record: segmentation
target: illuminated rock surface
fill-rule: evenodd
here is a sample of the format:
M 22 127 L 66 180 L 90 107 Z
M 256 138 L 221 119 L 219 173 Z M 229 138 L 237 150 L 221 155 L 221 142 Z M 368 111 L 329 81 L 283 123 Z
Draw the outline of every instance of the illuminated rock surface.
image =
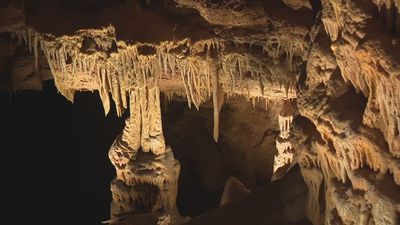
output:
M 215 142 L 226 142 L 237 148 L 258 149 L 267 138 L 276 152 L 271 172 L 274 182 L 262 190 L 243 195 L 247 190 L 238 180 L 228 181 L 222 202 L 226 204 L 191 220 L 187 224 L 245 224 L 246 220 L 253 224 L 280 223 L 300 221 L 304 214 L 313 225 L 326 224 L 394 225 L 400 223 L 400 130 L 400 99 L 397 94 L 400 83 L 400 33 L 399 6 L 397 1 L 352 0 L 327 0 L 315 1 L 291 0 L 229 0 L 211 1 L 205 0 L 121 1 L 93 9 L 90 15 L 73 8 L 91 6 L 94 1 L 65 3 L 38 0 L 30 4 L 20 4 L 5 0 L 0 11 L 0 49 L 0 88 L 12 92 L 41 89 L 43 80 L 53 79 L 60 94 L 73 103 L 76 91 L 98 91 L 106 116 L 114 103 L 118 117 L 128 112 L 125 126 L 110 148 L 109 157 L 116 170 L 116 178 L 111 182 L 112 202 L 110 223 L 130 224 L 139 220 L 143 224 L 176 224 L 185 222 L 189 219 L 181 216 L 176 206 L 180 165 L 164 137 L 162 114 L 170 101 L 184 102 L 197 110 L 212 108 L 212 137 Z M 309 194 L 293 196 L 294 207 L 287 198 L 270 197 L 274 194 L 279 195 L 273 187 L 288 190 L 285 174 L 298 174 L 297 162 Z M 267 124 L 253 124 L 254 116 L 236 106 L 235 98 L 245 98 L 256 108 L 264 104 L 260 114 L 264 113 L 275 121 Z M 243 146 L 257 138 L 246 135 L 246 126 L 254 128 L 266 126 L 261 142 L 253 146 Z M 224 105 L 243 111 L 233 119 L 225 118 Z M 36 4 L 41 5 L 32 16 L 26 10 Z M 238 190 L 239 200 L 231 202 L 236 197 L 227 190 Z M 304 184 L 292 185 L 302 191 Z M 267 216 L 261 216 L 263 208 Z M 217 223 L 230 215 L 226 221 Z M 272 215 L 279 212 L 278 218 Z

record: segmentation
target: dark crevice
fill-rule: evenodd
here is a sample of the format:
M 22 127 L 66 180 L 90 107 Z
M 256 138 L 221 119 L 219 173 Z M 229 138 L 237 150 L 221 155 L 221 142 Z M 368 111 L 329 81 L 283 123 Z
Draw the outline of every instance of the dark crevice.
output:
M 334 109 L 337 114 L 337 120 L 346 120 L 351 121 L 351 125 L 355 129 L 362 124 L 363 117 L 368 100 L 360 91 L 358 94 L 353 86 L 349 86 L 346 92 L 342 95 L 336 98 L 331 98 L 329 103 L 332 109 Z
M 316 18 L 317 14 L 322 10 L 322 5 L 321 0 L 310 0 L 311 6 L 312 6 L 313 14 L 313 18 Z
M 308 138 L 307 142 L 310 144 L 312 144 L 310 142 L 311 140 L 315 140 L 319 142 L 320 144 L 324 144 L 325 142 L 322 138 L 321 134 L 319 132 L 313 122 L 306 117 L 299 115 L 294 118 L 294 123 L 297 127 L 301 127 L 302 131 L 305 133 Z

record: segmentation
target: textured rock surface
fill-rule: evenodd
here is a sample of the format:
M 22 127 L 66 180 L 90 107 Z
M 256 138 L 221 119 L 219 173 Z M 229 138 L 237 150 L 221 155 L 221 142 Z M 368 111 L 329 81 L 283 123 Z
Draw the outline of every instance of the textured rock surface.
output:
M 304 138 L 297 138 L 298 144 L 296 148 L 304 178 L 310 190 L 307 211 L 308 216 L 314 224 L 399 224 L 397 197 L 399 193 L 397 172 L 398 162 L 398 104 L 398 98 L 391 94 L 396 89 L 398 81 L 397 68 L 398 62 L 396 39 L 393 34 L 382 29 L 381 21 L 378 15 L 378 9 L 370 1 L 323 1 L 320 30 L 313 43 L 307 61 L 307 80 L 301 91 L 298 100 L 299 113 L 306 118 L 299 120 L 299 130 L 298 135 Z M 308 137 L 304 139 L 305 133 L 309 133 Z
M 0 11 L 3 19 L 0 23 L 0 54 L 1 88 L 13 91 L 28 89 L 40 89 L 42 81 L 53 77 L 58 90 L 69 100 L 73 102 L 75 92 L 84 90 L 99 91 L 106 115 L 114 101 L 118 116 L 128 109 L 130 113 L 124 129 L 111 148 L 109 156 L 117 171 L 117 178 L 112 184 L 117 215 L 134 210 L 149 214 L 138 215 L 141 219 L 153 220 L 160 224 L 169 224 L 178 214 L 175 207 L 176 187 L 180 167 L 165 142 L 162 128 L 160 92 L 169 100 L 185 99 L 190 107 L 207 107 L 207 101 L 212 102 L 213 116 L 213 137 L 215 141 L 223 140 L 224 123 L 222 106 L 227 98 L 237 95 L 245 97 L 255 105 L 260 99 L 267 107 L 275 107 L 272 117 L 276 116 L 275 129 L 280 131 L 275 143 L 277 150 L 273 171 L 280 177 L 298 161 L 308 192 L 305 214 L 314 225 L 325 224 L 399 224 L 400 200 L 400 130 L 400 99 L 397 94 L 400 83 L 400 61 L 398 1 L 340 0 L 305 1 L 299 0 L 221 0 L 217 1 L 199 0 L 151 1 L 141 4 L 137 1 L 121 2 L 112 7 L 93 9 L 93 20 L 88 20 L 83 13 L 66 11 L 56 16 L 61 11 L 54 4 L 47 3 L 47 8 L 28 19 L 19 4 L 6 4 Z M 156 186 L 145 202 L 132 204 L 141 186 Z M 64 27 L 46 26 L 46 17 L 50 15 Z M 82 25 L 73 19 L 67 24 L 62 22 L 73 17 L 86 22 Z M 240 145 L 248 142 L 232 139 L 230 145 Z M 147 169 L 150 175 L 138 175 L 142 167 Z M 265 133 L 269 140 L 277 134 Z M 233 122 L 237 123 L 247 118 L 236 118 Z M 157 208 L 163 208 L 166 212 L 159 214 Z M 164 193 L 164 180 L 168 190 Z

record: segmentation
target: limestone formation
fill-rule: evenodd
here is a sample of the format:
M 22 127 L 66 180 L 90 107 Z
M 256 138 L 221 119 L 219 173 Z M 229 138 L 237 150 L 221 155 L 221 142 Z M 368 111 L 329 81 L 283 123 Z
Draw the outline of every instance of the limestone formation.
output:
M 291 125 L 293 121 L 293 116 L 294 112 L 291 101 L 287 100 L 283 105 L 282 109 L 279 114 L 279 123 L 280 133 L 276 140 L 276 147 L 278 152 L 275 158 L 273 171 L 274 173 L 280 168 L 288 164 L 292 163 L 294 155 L 294 151 L 290 142 Z
M 307 75 L 309 79 L 309 87 L 299 98 L 299 112 L 313 123 L 318 133 L 317 137 L 310 138 L 311 144 L 300 149 L 299 160 L 305 180 L 309 180 L 310 197 L 314 199 L 309 201 L 309 216 L 314 224 L 335 224 L 339 223 L 348 224 L 398 224 L 395 199 L 396 191 L 390 195 L 386 190 L 396 187 L 398 183 L 395 171 L 397 156 L 397 131 L 396 100 L 392 100 L 390 95 L 391 85 L 396 85 L 396 81 L 382 83 L 381 79 L 394 79 L 395 63 L 387 60 L 398 60 L 383 50 L 392 44 L 390 40 L 386 41 L 383 37 L 390 36 L 383 31 L 379 31 L 379 18 L 374 17 L 373 11 L 374 7 L 372 3 L 324 1 L 322 12 L 322 22 L 331 41 L 326 40 L 324 31 L 320 31 L 311 51 L 308 61 L 310 70 Z M 354 102 L 349 103 L 357 96 L 356 92 L 360 92 L 367 98 L 366 109 L 349 106 Z M 321 198 L 319 191 L 322 187 L 325 191 L 324 202 L 315 200 Z M 328 67 L 316 64 L 316 59 L 321 62 L 329 62 Z M 349 90 L 344 83 L 344 81 L 354 87 L 355 91 Z M 391 102 L 392 111 L 387 112 L 387 102 Z M 331 59 L 333 55 L 336 59 L 337 67 Z M 322 79 L 323 85 L 314 79 Z M 384 89 L 386 94 L 377 94 Z M 388 177 L 389 170 L 394 176 Z M 319 72 L 315 72 L 314 68 L 319 68 Z M 378 183 L 385 183 L 385 188 Z
M 35 21 L 28 23 L 21 8 L 11 4 L 1 10 L 0 31 L 7 37 L 7 41 L 0 40 L 1 60 L 11 62 L 10 79 L 1 79 L 1 88 L 13 92 L 30 89 L 40 90 L 42 81 L 52 77 L 59 92 L 73 103 L 75 91 L 98 91 L 106 116 L 113 102 L 119 117 L 127 110 L 129 114 L 121 135 L 116 138 L 109 152 L 109 157 L 116 169 L 116 177 L 111 184 L 113 199 L 111 206 L 111 223 L 123 222 L 127 213 L 150 224 L 174 224 L 182 221 L 176 205 L 180 165 L 164 138 L 161 113 L 160 92 L 169 100 L 183 97 L 189 106 L 198 110 L 210 100 L 213 108 L 213 137 L 216 142 L 220 139 L 221 109 L 227 97 L 244 96 L 255 105 L 257 101 L 273 102 L 279 112 L 277 120 L 280 133 L 276 138 L 276 151 L 273 172 L 279 171 L 273 179 L 278 179 L 297 163 L 308 189 L 307 202 L 304 213 L 313 225 L 359 224 L 364 225 L 400 225 L 400 99 L 397 92 L 400 85 L 399 2 L 388 0 L 328 0 L 314 1 L 292 0 L 273 1 L 229 0 L 212 1 L 206 0 L 165 0 L 160 3 L 149 1 L 141 5 L 134 0 L 124 4 L 132 7 L 133 14 L 143 15 L 160 22 L 159 40 L 154 41 L 154 33 L 137 24 L 133 25 L 132 31 L 143 29 L 143 37 L 152 37 L 144 40 L 132 33 L 121 39 L 124 28 L 111 23 L 61 33 L 47 29 Z M 163 12 L 177 16 L 196 15 L 183 22 L 166 17 Z M 173 31 L 163 33 L 164 23 L 169 25 L 173 21 Z M 25 48 L 25 54 L 17 54 L 17 49 Z M 4 62 L 0 68 L 5 73 L 6 67 Z M 189 24 L 203 24 L 197 28 Z M 150 19 L 145 25 L 153 24 Z

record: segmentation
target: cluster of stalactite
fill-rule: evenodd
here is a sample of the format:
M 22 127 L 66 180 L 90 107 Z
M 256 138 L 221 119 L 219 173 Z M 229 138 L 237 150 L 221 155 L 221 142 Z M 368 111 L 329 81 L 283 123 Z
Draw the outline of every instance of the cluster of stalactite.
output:
M 179 216 L 175 205 L 180 164 L 175 159 L 170 148 L 166 146 L 162 129 L 160 102 L 160 93 L 163 83 L 180 83 L 184 90 L 164 89 L 168 99 L 175 95 L 186 96 L 189 107 L 194 106 L 198 109 L 205 102 L 212 98 L 214 113 L 214 139 L 218 142 L 219 132 L 219 115 L 225 96 L 244 95 L 255 104 L 264 98 L 267 109 L 269 101 L 288 101 L 296 97 L 295 91 L 296 79 L 292 66 L 294 54 L 303 48 L 301 44 L 290 44 L 275 37 L 264 44 L 262 58 L 247 51 L 235 51 L 226 47 L 224 40 L 214 39 L 203 40 L 193 43 L 188 39 L 177 41 L 168 41 L 157 44 L 141 43 L 128 44 L 125 42 L 116 40 L 115 28 L 110 26 L 102 29 L 78 30 L 75 35 L 58 37 L 48 34 L 41 34 L 29 28 L 15 33 L 16 38 L 26 43 L 34 55 L 36 71 L 41 53 L 46 57 L 57 88 L 62 95 L 73 102 L 75 91 L 98 90 L 106 115 L 110 110 L 111 99 L 115 103 L 116 113 L 120 116 L 129 108 L 129 114 L 122 134 L 116 138 L 109 152 L 109 157 L 116 169 L 116 177 L 111 184 L 113 198 L 111 213 L 113 218 L 120 218 L 122 214 L 134 211 L 140 213 L 158 213 L 162 208 L 174 219 Z M 289 137 L 290 125 L 293 118 L 291 114 L 284 113 L 278 118 L 281 129 L 281 139 L 286 141 Z M 286 163 L 291 162 L 293 156 L 289 142 L 276 143 L 281 157 Z M 282 48 L 287 57 L 283 60 L 289 67 L 280 66 Z M 149 189 L 151 193 L 143 192 L 142 187 Z M 160 218 L 166 215 L 160 213 Z
M 349 82 L 359 91 L 369 98 L 365 114 L 363 118 L 365 124 L 371 127 L 376 127 L 380 129 L 388 141 L 390 151 L 395 155 L 400 156 L 399 149 L 400 149 L 399 126 L 400 121 L 398 115 L 398 109 L 400 105 L 399 98 L 394 94 L 399 84 L 398 76 L 399 72 L 395 67 L 396 63 L 394 58 L 388 57 L 391 53 L 384 50 L 385 46 L 384 42 L 375 42 L 371 40 L 363 45 L 363 48 L 356 51 L 354 48 L 358 46 L 360 40 L 365 36 L 366 24 L 371 17 L 366 12 L 359 23 L 353 26 L 357 28 L 357 32 L 352 31 L 351 35 L 349 31 L 345 29 L 341 32 L 346 42 L 331 45 L 336 57 L 344 79 Z M 339 27 L 346 26 L 342 25 L 333 18 L 346 16 L 351 8 L 360 7 L 354 4 L 341 11 L 335 11 L 334 4 L 326 4 L 326 18 L 323 22 L 327 32 L 331 34 L 332 41 L 335 41 L 339 32 Z M 393 6 L 398 5 L 390 1 L 386 4 Z M 378 6 L 384 4 L 384 2 L 378 1 Z M 379 110 L 379 114 L 373 112 Z M 390 44 L 395 46 L 395 42 Z M 392 42 L 394 40 L 385 40 Z M 379 96 L 385 96 L 384 98 Z
M 120 117 L 124 110 L 128 108 L 129 95 L 137 90 L 143 90 L 149 87 L 157 87 L 163 80 L 176 80 L 182 83 L 189 107 L 193 105 L 198 109 L 202 103 L 213 97 L 215 114 L 214 138 L 218 141 L 218 130 L 219 112 L 225 95 L 244 95 L 254 100 L 261 98 L 275 100 L 291 98 L 295 97 L 295 88 L 296 79 L 294 74 L 269 68 L 268 56 L 260 59 L 248 53 L 239 53 L 226 50 L 224 41 L 215 39 L 203 40 L 193 43 L 188 39 L 177 41 L 167 41 L 157 45 L 136 43 L 129 45 L 122 41 L 117 41 L 114 27 L 110 26 L 103 29 L 93 29 L 76 31 L 76 35 L 70 36 L 55 37 L 50 34 L 40 34 L 31 29 L 22 30 L 15 33 L 16 38 L 26 43 L 34 54 L 36 70 L 38 66 L 39 48 L 43 51 L 52 72 L 57 88 L 68 100 L 73 101 L 75 91 L 88 90 L 98 90 L 103 103 L 105 114 L 109 112 L 111 98 L 115 103 L 117 113 Z M 286 50 L 291 63 L 296 47 L 292 46 Z M 273 58 L 278 58 L 281 47 L 278 43 Z M 140 102 L 147 101 L 147 97 L 138 101 Z M 266 44 L 271 48 L 271 43 L 267 42 Z M 178 90 L 176 94 L 183 95 Z
M 398 35 L 400 34 L 400 20 L 399 16 L 400 8 L 399 2 L 395 0 L 375 0 L 374 2 L 377 6 L 380 14 L 380 18 L 387 30 L 394 33 Z
M 383 157 L 382 153 L 381 146 L 370 140 L 371 132 L 367 134 L 352 134 L 352 136 L 343 140 L 339 139 L 333 140 L 331 144 L 313 141 L 312 147 L 300 150 L 299 161 L 306 184 L 309 186 L 309 199 L 307 207 L 307 215 L 314 224 L 333 224 L 333 222 L 339 220 L 346 224 L 351 224 L 357 222 L 361 224 L 369 224 L 373 222 L 376 224 L 397 224 L 397 210 L 398 204 L 391 194 L 382 192 L 383 190 L 372 180 L 380 180 L 387 185 L 385 188 L 393 189 L 398 183 L 397 163 L 388 156 Z M 349 194 L 353 192 L 358 192 L 359 198 L 354 198 Z M 392 172 L 394 180 L 392 182 L 386 173 Z M 359 205 L 364 205 L 365 207 L 359 209 Z
M 355 131 L 349 130 L 350 125 L 349 121 L 343 121 L 335 115 L 335 110 L 327 105 L 327 101 L 315 92 L 303 100 L 314 103 L 307 107 L 302 104 L 300 111 L 314 122 L 318 131 L 322 136 L 322 140 L 312 139 L 310 146 L 296 149 L 300 166 L 302 170 L 304 179 L 309 187 L 309 200 L 307 214 L 313 224 L 333 224 L 335 220 L 340 220 L 345 224 L 357 223 L 362 224 L 397 224 L 397 209 L 399 205 L 396 199 L 396 192 L 388 193 L 375 183 L 375 179 L 385 183 L 385 188 L 396 190 L 396 185 L 400 185 L 399 178 L 399 161 L 385 149 L 385 143 L 372 129 L 362 126 Z M 317 108 L 323 111 L 312 113 L 306 112 L 312 108 Z M 321 100 L 322 104 L 315 101 L 315 99 Z M 352 195 L 355 191 L 358 195 Z

